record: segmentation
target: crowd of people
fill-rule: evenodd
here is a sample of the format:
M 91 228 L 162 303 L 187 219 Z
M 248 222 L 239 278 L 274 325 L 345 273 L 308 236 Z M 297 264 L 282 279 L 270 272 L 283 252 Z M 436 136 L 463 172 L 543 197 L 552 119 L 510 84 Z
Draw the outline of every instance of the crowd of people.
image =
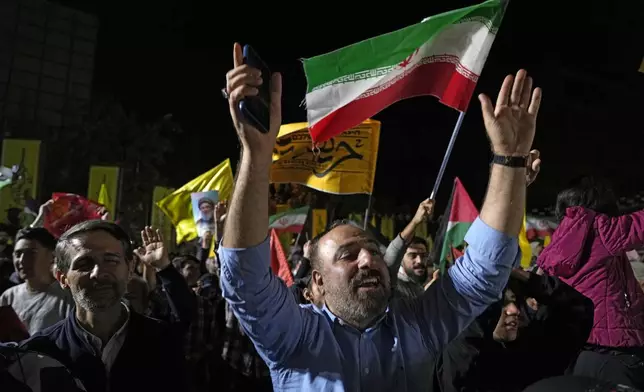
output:
M 558 194 L 557 209 L 560 225 L 530 272 L 519 268 L 521 253 L 517 239 L 523 223 L 527 185 L 536 179 L 542 161 L 532 146 L 542 94 L 524 70 L 504 78 L 495 104 L 484 94 L 479 99 L 493 157 L 486 197 L 478 217 L 468 230 L 464 255 L 442 273 L 431 268 L 427 241 L 414 235 L 417 226 L 433 214 L 433 200 L 423 200 L 405 228 L 387 246 L 351 221 L 338 220 L 302 247 L 293 285 L 289 287 L 271 271 L 267 229 L 271 212 L 269 178 L 272 151 L 281 122 L 281 76 L 276 73 L 269 79 L 243 64 L 240 46 L 234 45 L 234 67 L 227 75 L 226 94 L 242 149 L 233 197 L 213 210 L 217 230 L 201 239 L 196 253 L 171 257 L 160 231 L 148 226 L 142 231 L 139 248 L 120 226 L 107 220 L 86 221 L 71 228 L 58 239 L 37 224 L 17 232 L 10 256 L 16 272 L 2 282 L 0 338 L 0 386 L 2 391 L 398 391 L 445 391 L 600 390 L 605 386 L 621 384 L 621 390 L 644 389 L 644 293 L 633 273 L 625 252 L 644 246 L 644 211 L 619 216 L 614 193 L 597 181 L 585 179 Z M 269 133 L 262 133 L 239 118 L 238 101 L 254 94 L 261 83 L 270 83 L 272 95 Z M 313 203 L 310 194 L 297 189 L 287 201 L 277 190 L 272 197 L 294 206 Z M 210 243 L 218 244 L 217 256 L 211 258 Z

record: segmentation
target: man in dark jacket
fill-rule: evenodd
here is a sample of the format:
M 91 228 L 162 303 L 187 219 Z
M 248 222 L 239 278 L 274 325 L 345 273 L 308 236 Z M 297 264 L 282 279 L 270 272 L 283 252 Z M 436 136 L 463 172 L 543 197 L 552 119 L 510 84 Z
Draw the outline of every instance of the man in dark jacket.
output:
M 21 349 L 39 352 L 53 358 L 69 369 L 74 378 L 80 381 L 87 392 L 120 391 L 180 391 L 187 390 L 185 362 L 181 347 L 182 337 L 178 331 L 159 321 L 141 315 L 127 308 L 122 302 L 132 269 L 133 250 L 128 235 L 117 225 L 103 221 L 88 221 L 75 226 L 61 237 L 56 248 L 57 267 L 56 276 L 62 286 L 71 290 L 76 308 L 66 319 L 36 335 L 22 344 Z M 150 238 L 144 251 L 166 256 L 155 257 L 158 276 L 165 285 L 175 293 L 174 299 L 190 301 L 192 297 L 187 285 L 180 275 L 171 265 L 159 233 L 148 232 L 146 236 L 155 238 Z M 183 308 L 195 308 L 190 304 L 184 304 Z
M 593 302 L 556 278 L 514 269 L 502 301 L 492 306 L 455 339 L 447 347 L 436 362 L 434 391 L 458 392 L 506 392 L 522 391 L 528 386 L 541 379 L 563 374 L 585 343 L 593 324 Z M 538 304 L 534 310 L 526 304 L 526 298 L 534 298 Z

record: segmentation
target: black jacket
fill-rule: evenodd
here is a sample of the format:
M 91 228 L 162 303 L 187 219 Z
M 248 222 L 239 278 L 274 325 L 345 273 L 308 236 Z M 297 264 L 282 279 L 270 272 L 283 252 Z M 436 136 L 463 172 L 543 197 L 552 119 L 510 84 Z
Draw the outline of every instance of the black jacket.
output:
M 157 274 L 173 308 L 182 310 L 184 314 L 179 320 L 178 315 L 169 323 L 141 315 L 131 310 L 126 337 L 108 376 L 101 358 L 94 355 L 92 348 L 86 346 L 80 334 L 74 311 L 65 319 L 28 339 L 21 344 L 21 349 L 39 352 L 55 359 L 68 368 L 76 379 L 80 380 L 88 392 L 102 392 L 106 391 L 133 392 L 149 391 L 160 392 L 172 392 L 189 390 L 183 343 L 190 319 L 196 312 L 196 301 L 182 276 L 173 267 L 168 267 Z
M 519 282 L 511 277 L 509 285 L 515 294 L 523 317 L 516 340 L 509 343 L 499 343 L 493 339 L 492 334 L 500 317 L 503 306 L 502 302 L 493 305 L 446 347 L 442 355 L 437 359 L 434 377 L 434 391 L 453 392 L 464 392 L 477 391 L 482 392 L 521 391 L 538 380 L 563 374 L 586 342 L 593 324 L 593 314 L 594 310 L 592 301 L 558 279 L 554 277 L 531 274 L 528 282 Z M 528 310 L 524 299 L 528 297 L 535 298 L 540 304 L 538 312 Z
M 185 361 L 181 346 L 181 340 L 177 338 L 174 331 L 163 322 L 143 316 L 135 312 L 130 312 L 126 338 L 117 356 L 108 378 L 102 359 L 93 354 L 91 348 L 86 346 L 80 334 L 79 327 L 75 319 L 75 314 L 71 314 L 64 320 L 36 335 L 23 343 L 21 348 L 26 350 L 40 352 L 57 360 L 69 369 L 74 377 L 81 381 L 88 392 L 121 391 L 139 392 L 144 391 L 167 392 L 183 391 L 187 386 Z

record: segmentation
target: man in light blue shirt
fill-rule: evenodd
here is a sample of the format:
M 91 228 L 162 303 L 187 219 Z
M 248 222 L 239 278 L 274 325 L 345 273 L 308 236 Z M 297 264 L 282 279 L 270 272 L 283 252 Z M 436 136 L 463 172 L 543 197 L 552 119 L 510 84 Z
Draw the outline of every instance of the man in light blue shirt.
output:
M 487 133 L 494 153 L 488 193 L 479 219 L 474 222 L 466 238 L 469 245 L 464 256 L 456 262 L 446 275 L 415 300 L 391 301 L 391 280 L 381 252 L 375 240 L 362 230 L 352 225 L 340 224 L 315 239 L 311 246 L 312 278 L 323 294 L 325 303 L 321 310 L 311 305 L 298 306 L 283 282 L 271 273 L 267 234 L 268 220 L 268 190 L 271 155 L 281 120 L 281 76 L 275 73 L 270 80 L 272 95 L 270 132 L 265 134 L 243 122 L 237 111 L 239 99 L 257 94 L 257 85 L 269 82 L 268 76 L 244 65 L 240 47 L 234 44 L 234 69 L 228 73 L 226 90 L 233 120 L 242 145 L 242 155 L 235 189 L 228 213 L 220 255 L 222 289 L 241 324 L 270 368 L 275 391 L 426 391 L 431 383 L 429 367 L 445 345 L 455 337 L 490 304 L 498 300 L 512 268 L 519 257 L 517 238 L 523 220 L 527 169 L 541 94 L 539 89 L 532 90 L 532 82 L 524 70 L 505 79 L 495 107 L 486 96 L 480 96 Z

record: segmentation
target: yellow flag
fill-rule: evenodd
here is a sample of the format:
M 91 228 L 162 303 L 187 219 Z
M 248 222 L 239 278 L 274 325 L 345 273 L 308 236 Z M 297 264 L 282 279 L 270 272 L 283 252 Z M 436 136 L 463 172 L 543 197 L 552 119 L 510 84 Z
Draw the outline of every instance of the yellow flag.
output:
M 391 241 L 392 240 L 393 240 L 395 235 L 394 230 L 395 229 L 394 224 L 394 220 L 392 216 L 383 216 L 381 219 L 381 231 L 383 235 L 384 236 Z
M 105 206 L 109 212 L 111 217 L 116 219 L 116 211 L 119 187 L 120 183 L 120 168 L 116 166 L 91 166 L 90 168 L 88 190 L 87 197 L 88 199 L 99 203 Z
M 152 197 L 151 220 L 151 225 L 161 230 L 164 240 L 169 242 L 172 237 L 172 232 L 173 226 L 170 220 L 157 205 L 157 203 L 172 193 L 175 189 L 159 186 L 155 186 Z
M 415 232 L 415 236 L 417 236 L 421 238 L 426 239 L 428 235 L 427 228 L 427 223 L 425 222 L 423 222 L 417 226 Z
M 381 122 L 369 119 L 361 124 L 336 136 L 314 148 L 308 129 L 308 123 L 296 123 L 283 125 L 280 129 L 273 155 L 273 162 L 271 170 L 271 183 L 298 183 L 323 192 L 335 194 L 369 194 L 373 192 L 374 179 L 376 168 Z
M 327 219 L 328 217 L 326 209 L 312 209 L 312 237 L 314 238 L 323 232 L 324 232 L 327 226 Z
M 101 184 L 98 200 L 98 203 L 104 205 L 108 205 L 110 204 L 110 200 L 106 185 L 105 184 Z
M 234 182 L 230 160 L 227 159 L 214 168 L 189 182 L 166 197 L 157 203 L 159 207 L 170 219 L 176 228 L 177 240 L 178 244 L 186 241 L 190 241 L 197 238 L 197 228 L 193 218 L 191 196 L 192 193 L 211 191 L 218 191 L 220 201 L 229 199 L 232 193 Z
M 7 215 L 7 211 L 11 208 L 16 208 L 23 212 L 28 197 L 35 200 L 37 197 L 40 151 L 41 141 L 34 140 L 5 139 L 2 143 L 2 158 L 1 165 L 10 168 L 15 165 L 19 165 L 19 170 L 11 185 L 3 187 L 0 193 L 0 221 L 5 222 Z
M 526 226 L 527 218 L 524 212 L 524 217 L 523 224 L 519 236 L 519 243 L 522 254 L 521 263 L 521 268 L 528 268 L 531 266 L 532 254 L 532 249 L 530 243 L 527 238 Z

